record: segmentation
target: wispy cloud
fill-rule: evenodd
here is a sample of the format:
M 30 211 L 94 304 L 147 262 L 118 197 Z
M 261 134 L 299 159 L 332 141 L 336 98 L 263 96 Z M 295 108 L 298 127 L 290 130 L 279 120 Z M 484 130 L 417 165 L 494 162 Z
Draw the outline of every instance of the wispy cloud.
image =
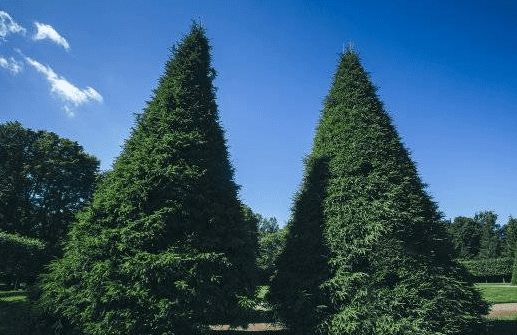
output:
M 63 108 L 69 117 L 73 117 L 78 108 L 90 102 L 94 102 L 103 103 L 103 97 L 94 89 L 88 86 L 82 89 L 75 86 L 62 76 L 55 73 L 51 67 L 40 63 L 32 58 L 24 55 L 22 51 L 14 46 L 10 46 L 17 53 L 17 57 L 0 55 L 0 68 L 5 69 L 14 76 L 23 72 L 25 63 L 32 67 L 46 79 L 50 86 L 50 90 L 52 94 L 63 102 Z M 45 24 L 35 21 L 36 30 L 32 38 L 33 41 L 49 40 L 64 48 L 66 51 L 70 50 L 70 46 L 67 40 L 56 31 L 51 25 Z M 8 13 L 0 10 L 0 45 L 3 42 L 8 42 L 8 36 L 12 34 L 18 34 L 25 35 L 27 30 L 16 22 L 13 19 Z
M 22 27 L 13 20 L 11 16 L 7 13 L 3 11 L 0 11 L 0 40 L 5 40 L 5 39 L 9 34 L 14 33 L 19 33 L 24 35 L 26 33 L 26 29 Z
M 48 39 L 61 46 L 65 48 L 67 51 L 70 50 L 70 46 L 66 39 L 59 34 L 52 26 L 45 24 L 40 23 L 35 21 L 35 24 L 37 29 L 37 33 L 33 36 L 33 40 L 37 41 L 41 40 Z
M 103 97 L 94 89 L 90 87 L 86 87 L 85 89 L 79 89 L 68 81 L 63 77 L 55 73 L 52 68 L 44 65 L 29 57 L 25 57 L 26 62 L 34 68 L 47 79 L 51 87 L 51 91 L 66 104 L 63 107 L 67 114 L 72 117 L 75 115 L 73 110 L 90 101 L 95 101 L 101 103 L 103 102 Z
M 0 66 L 8 71 L 13 75 L 17 75 L 23 71 L 23 63 L 16 61 L 12 56 L 8 59 L 0 55 Z

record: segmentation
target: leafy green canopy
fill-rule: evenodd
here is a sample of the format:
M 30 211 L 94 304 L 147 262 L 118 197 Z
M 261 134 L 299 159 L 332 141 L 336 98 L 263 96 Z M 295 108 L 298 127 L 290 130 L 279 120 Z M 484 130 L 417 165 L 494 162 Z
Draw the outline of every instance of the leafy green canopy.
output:
M 95 180 L 99 165 L 98 159 L 85 153 L 82 147 L 74 142 L 47 131 L 35 131 L 25 128 L 19 122 L 10 122 L 0 125 L 0 229 L 8 232 L 21 234 L 25 236 L 39 239 L 47 243 L 51 255 L 59 254 L 59 245 L 76 213 L 86 205 L 91 198 L 94 190 Z
M 408 153 L 398 135 L 355 51 L 349 49 L 341 56 L 331 89 L 325 101 L 311 153 L 307 160 L 304 181 L 294 203 L 286 247 L 279 261 L 278 273 L 271 286 L 271 296 L 285 322 L 301 334 L 316 330 L 327 334 L 471 334 L 482 322 L 482 315 L 487 313 L 487 306 L 473 287 L 464 268 L 452 260 L 453 251 L 436 205 L 427 194 Z
M 137 116 L 137 122 L 111 172 L 106 174 L 90 205 L 79 217 L 70 234 L 63 258 L 53 263 L 43 281 L 42 305 L 66 317 L 88 334 L 187 334 L 212 323 L 237 321 L 239 309 L 238 297 L 253 293 L 255 258 L 252 239 L 253 232 L 245 218 L 238 197 L 222 128 L 219 124 L 213 81 L 215 72 L 211 65 L 210 48 L 203 28 L 194 23 L 189 32 L 173 50 L 158 87 L 143 114 Z
M 506 225 L 501 226 L 496 224 L 497 216 L 493 211 L 483 211 L 475 214 L 473 218 L 460 216 L 455 218 L 452 222 L 448 221 L 447 229 L 455 249 L 457 257 L 463 260 L 491 259 L 506 258 L 514 258 L 515 250 L 515 246 L 517 242 L 517 219 L 510 216 Z
M 252 213 L 252 216 L 256 221 L 258 229 L 257 248 L 257 265 L 259 270 L 258 275 L 259 285 L 265 285 L 269 286 L 269 282 L 271 277 L 274 272 L 276 267 L 275 263 L 282 248 L 285 240 L 285 229 L 281 230 L 275 217 L 267 218 L 258 213 Z

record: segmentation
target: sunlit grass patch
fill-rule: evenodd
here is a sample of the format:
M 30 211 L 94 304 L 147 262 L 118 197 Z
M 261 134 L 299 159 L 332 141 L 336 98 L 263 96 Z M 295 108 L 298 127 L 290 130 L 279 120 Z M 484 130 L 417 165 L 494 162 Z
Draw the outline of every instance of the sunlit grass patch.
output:
M 4 297 L 0 297 L 0 301 L 8 302 L 21 301 L 27 301 L 27 298 L 25 294 L 21 295 L 15 295 Z
M 490 304 L 507 303 L 517 303 L 517 287 L 509 284 L 501 283 L 479 283 L 475 285 L 481 292 L 483 296 Z

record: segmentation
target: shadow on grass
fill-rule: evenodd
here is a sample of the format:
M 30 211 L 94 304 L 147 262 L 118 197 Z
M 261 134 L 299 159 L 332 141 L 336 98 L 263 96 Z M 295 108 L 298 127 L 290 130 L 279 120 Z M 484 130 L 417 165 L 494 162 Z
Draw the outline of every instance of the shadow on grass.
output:
M 490 320 L 488 323 L 489 335 L 513 335 L 517 334 L 517 320 Z
M 290 333 L 286 330 L 269 330 L 265 331 L 256 331 L 250 332 L 254 335 L 292 335 L 292 333 Z M 249 331 L 239 330 L 228 330 L 224 331 L 213 331 L 209 334 L 214 335 L 230 335 L 247 334 L 249 335 L 250 333 Z
M 31 316 L 28 302 L 20 300 L 8 301 L 4 301 L 0 300 L 0 334 L 5 335 L 21 335 L 29 333 L 29 327 Z

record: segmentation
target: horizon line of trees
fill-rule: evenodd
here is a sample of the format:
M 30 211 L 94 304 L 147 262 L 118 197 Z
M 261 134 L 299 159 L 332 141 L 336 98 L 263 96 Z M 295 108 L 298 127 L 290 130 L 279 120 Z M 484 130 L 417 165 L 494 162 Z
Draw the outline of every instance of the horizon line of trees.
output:
M 509 216 L 507 223 L 503 225 L 496 224 L 498 215 L 493 211 L 481 211 L 475 213 L 473 217 L 459 216 L 447 221 L 447 228 L 457 254 L 455 257 L 468 260 L 509 257 L 514 258 L 517 241 L 517 217 Z
M 517 272 L 513 270 L 517 265 L 516 251 L 517 241 L 517 218 L 510 216 L 507 223 L 502 226 L 496 223 L 497 219 L 497 214 L 492 211 L 482 211 L 477 213 L 472 217 L 460 216 L 446 222 L 449 235 L 455 250 L 455 256 L 468 270 L 471 275 L 479 282 L 503 282 L 510 281 L 517 284 Z

